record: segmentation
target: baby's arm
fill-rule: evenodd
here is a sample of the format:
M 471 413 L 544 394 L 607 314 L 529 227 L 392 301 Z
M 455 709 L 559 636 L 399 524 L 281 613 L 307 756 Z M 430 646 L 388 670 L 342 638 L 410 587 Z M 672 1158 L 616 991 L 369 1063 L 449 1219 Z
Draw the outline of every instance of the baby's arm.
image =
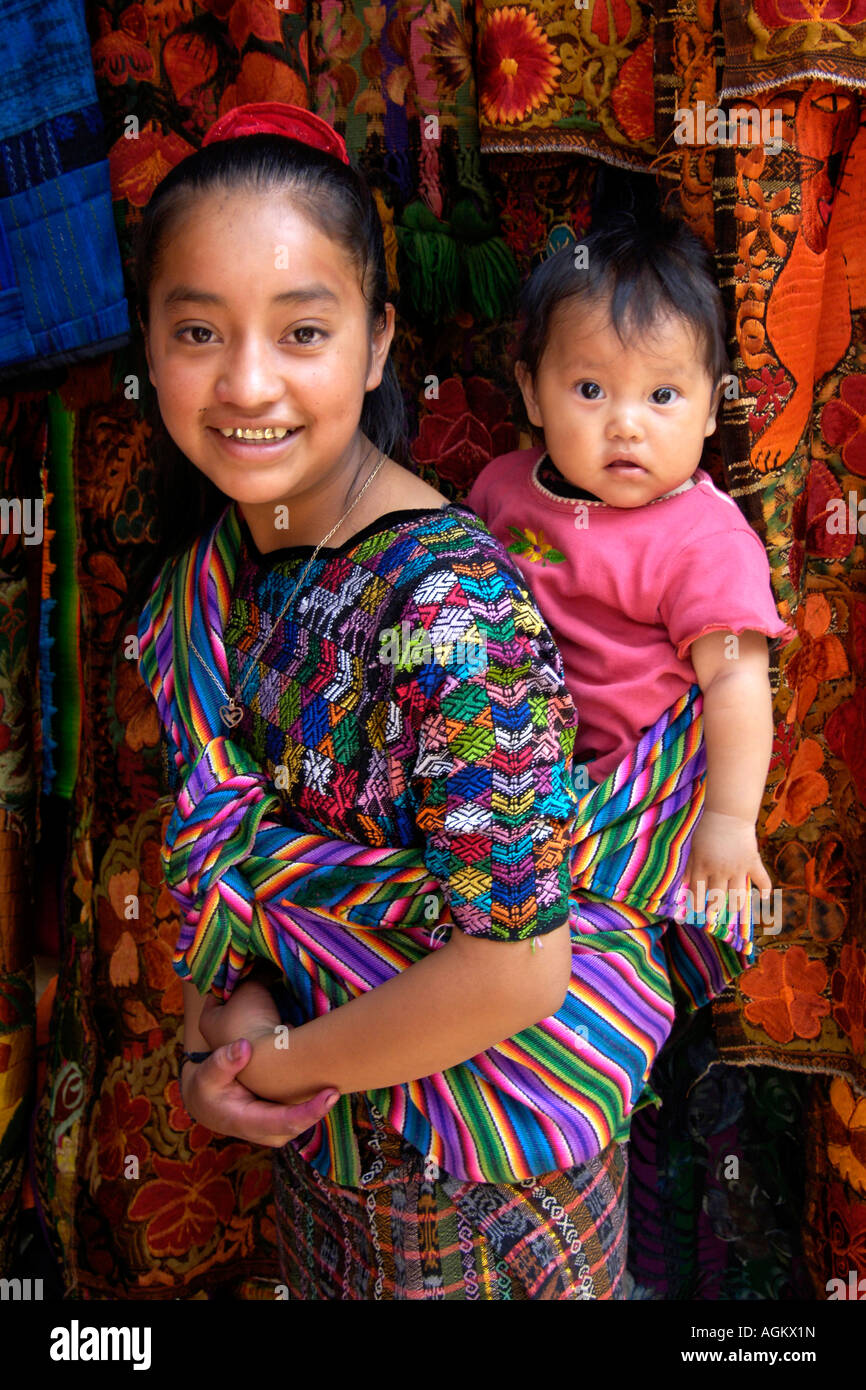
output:
M 367 993 L 291 1031 L 288 1044 L 277 1046 L 274 1027 L 263 1015 L 260 1027 L 246 1033 L 254 1045 L 251 1060 L 239 1076 L 245 1086 L 263 1098 L 295 1104 L 331 1086 L 345 1093 L 388 1087 L 433 1074 L 461 1063 L 558 1011 L 564 999 L 571 971 L 570 931 L 567 923 L 538 938 L 538 951 L 530 940 L 510 942 L 470 936 L 455 926 L 447 943 Z M 221 1010 L 232 1006 L 209 1005 L 202 1017 L 202 1028 L 212 1043 L 217 1040 Z
M 216 1133 L 234 1136 L 253 1143 L 279 1148 L 320 1121 L 340 1096 L 334 1088 L 325 1088 L 303 1105 L 280 1105 L 255 1096 L 237 1077 L 249 1062 L 252 1038 L 268 1032 L 273 1039 L 279 1015 L 266 987 L 256 980 L 245 980 L 237 987 L 228 1006 L 217 1006 L 214 1013 L 223 1015 L 229 1037 L 215 1037 L 208 1025 L 208 1005 L 191 982 L 184 982 L 184 1042 L 188 1051 L 204 1051 L 209 1045 L 217 1050 L 202 1063 L 186 1062 L 181 1069 L 182 1100 L 191 1115 Z
M 253 973 L 236 986 L 228 1002 L 222 1005 L 211 993 L 204 999 L 198 1017 L 198 1026 L 212 1048 L 221 1046 L 245 1036 L 250 1042 L 263 1033 L 276 1037 L 285 1033 L 285 1026 L 281 1024 L 280 1015 L 271 993 L 264 981 Z
M 755 631 L 745 631 L 736 637 L 728 632 L 713 632 L 697 639 L 690 647 L 690 656 L 703 696 L 704 733 L 708 764 L 706 798 L 703 812 L 694 835 L 685 878 L 694 895 L 695 910 L 700 914 L 705 910 L 706 892 L 713 889 L 745 895 L 747 874 L 758 890 L 769 891 L 772 885 L 758 851 L 755 827 L 764 791 L 773 738 L 772 699 L 768 676 L 767 638 Z

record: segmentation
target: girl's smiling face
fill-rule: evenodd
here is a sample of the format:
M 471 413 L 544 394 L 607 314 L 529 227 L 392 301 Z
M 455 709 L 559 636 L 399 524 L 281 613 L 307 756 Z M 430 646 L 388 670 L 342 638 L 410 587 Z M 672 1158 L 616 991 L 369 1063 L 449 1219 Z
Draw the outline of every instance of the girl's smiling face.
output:
M 272 527 L 276 503 L 289 504 L 289 533 L 282 532 L 282 544 L 317 542 L 344 510 L 347 490 L 363 458 L 376 452 L 358 429 L 365 393 L 380 383 L 394 329 L 394 306 L 387 305 L 385 322 L 371 329 L 357 269 L 340 246 L 292 206 L 289 194 L 234 190 L 199 195 L 165 240 L 149 295 L 149 321 L 146 342 L 149 371 L 165 426 L 179 448 L 226 496 L 238 502 L 251 525 Z

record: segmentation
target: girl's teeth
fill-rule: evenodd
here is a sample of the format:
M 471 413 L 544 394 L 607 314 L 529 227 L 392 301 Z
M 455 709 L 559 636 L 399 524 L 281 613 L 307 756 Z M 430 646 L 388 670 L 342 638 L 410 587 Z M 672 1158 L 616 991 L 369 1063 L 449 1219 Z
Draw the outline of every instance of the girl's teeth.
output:
M 290 432 L 287 428 L 278 428 L 267 427 L 263 429 L 221 428 L 220 433 L 227 438 L 233 438 L 241 440 L 282 439 Z

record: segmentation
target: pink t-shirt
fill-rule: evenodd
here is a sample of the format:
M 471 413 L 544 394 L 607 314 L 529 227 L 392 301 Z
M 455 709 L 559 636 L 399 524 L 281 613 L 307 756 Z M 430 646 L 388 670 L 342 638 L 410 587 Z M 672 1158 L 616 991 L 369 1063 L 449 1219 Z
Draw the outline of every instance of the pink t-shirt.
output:
M 602 781 L 635 745 L 643 732 L 696 681 L 687 653 L 693 640 L 711 631 L 758 631 L 771 638 L 794 636 L 794 630 L 779 619 L 771 589 L 769 566 L 764 546 L 732 500 L 717 489 L 705 471 L 698 469 L 685 489 L 634 510 L 556 496 L 539 482 L 536 470 L 545 450 L 536 447 L 499 456 L 484 468 L 466 499 L 508 551 L 525 578 L 562 655 L 567 685 L 580 718 L 574 761 L 587 763 L 589 777 Z

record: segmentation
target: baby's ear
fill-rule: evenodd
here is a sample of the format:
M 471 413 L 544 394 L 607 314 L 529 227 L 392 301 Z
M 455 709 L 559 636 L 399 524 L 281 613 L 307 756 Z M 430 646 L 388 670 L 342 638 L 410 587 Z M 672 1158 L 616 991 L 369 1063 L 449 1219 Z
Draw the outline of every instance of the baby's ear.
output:
M 717 425 L 717 416 L 721 401 L 723 391 L 731 375 L 727 374 L 720 379 L 715 388 L 711 399 L 709 415 L 705 435 L 708 436 L 713 433 Z
M 542 422 L 533 381 L 526 363 L 520 360 L 516 360 L 514 369 L 516 380 L 522 395 L 528 418 L 532 424 L 538 427 L 542 427 Z

